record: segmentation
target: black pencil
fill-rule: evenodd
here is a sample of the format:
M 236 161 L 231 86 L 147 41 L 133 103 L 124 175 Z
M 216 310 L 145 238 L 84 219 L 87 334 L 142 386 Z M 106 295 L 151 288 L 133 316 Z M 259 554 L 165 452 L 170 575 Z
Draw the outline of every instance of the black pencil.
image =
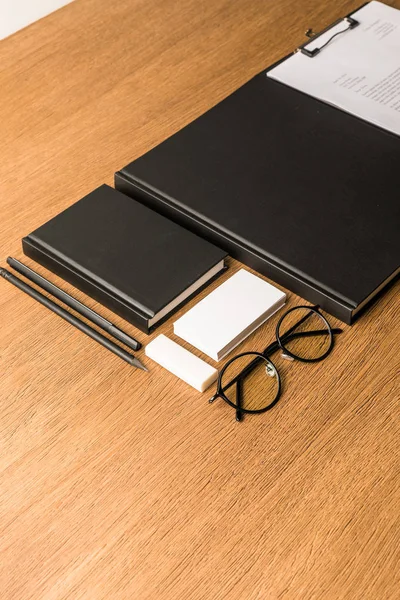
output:
M 135 357 L 88 325 L 48 298 L 18 278 L 4 268 L 0 268 L 0 276 L 8 281 L 43 305 L 56 314 L 87 335 L 134 367 L 147 371 L 146 367 Z
M 139 350 L 141 345 L 138 341 L 130 336 L 97 313 L 43 277 L 21 262 L 14 258 L 8 256 L 7 262 L 11 267 L 60 300 L 68 306 L 89 320 L 126 345 L 134 350 Z

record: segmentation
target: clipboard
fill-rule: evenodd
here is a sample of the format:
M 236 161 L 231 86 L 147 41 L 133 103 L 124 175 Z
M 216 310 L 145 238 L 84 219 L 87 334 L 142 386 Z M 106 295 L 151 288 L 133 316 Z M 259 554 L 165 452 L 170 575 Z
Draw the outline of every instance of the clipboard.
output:
M 396 51 L 400 51 L 400 39 L 396 33 L 400 27 L 400 11 L 381 2 L 366 2 L 346 16 L 335 21 L 318 33 L 309 28 L 304 34 L 309 38 L 293 51 L 266 69 L 266 75 L 285 85 L 335 107 L 339 110 L 363 119 L 374 126 L 400 137 L 400 116 L 396 119 L 399 112 L 400 103 L 395 100 L 400 98 L 397 84 L 400 71 L 400 65 Z M 329 46 L 337 37 L 338 40 L 325 62 L 322 56 L 322 67 L 318 59 L 314 62 L 315 57 L 329 50 Z M 375 49 L 381 61 L 380 70 L 377 65 L 370 68 L 368 57 L 374 65 Z M 360 35 L 356 35 L 353 47 L 352 33 L 361 24 Z M 341 38 L 349 54 L 340 53 Z M 383 41 L 388 34 L 393 36 L 386 45 Z M 394 109 L 385 108 L 394 102 Z M 370 4 L 370 10 L 362 11 Z M 336 51 L 339 55 L 335 63 Z M 341 88 L 347 92 L 341 94 Z M 375 99 L 375 106 L 370 102 Z M 379 49 L 382 43 L 383 52 Z M 353 66 L 353 51 L 355 62 Z
M 310 39 L 304 43 L 296 50 L 301 52 L 308 57 L 311 58 L 315 57 L 318 54 L 337 36 L 342 35 L 360 25 L 359 21 L 350 16 L 348 16 L 342 19 L 339 19 L 326 28 L 320 32 L 316 34 L 314 34 L 311 28 L 306 31 L 306 36 Z M 323 35 L 341 23 L 344 25 L 343 29 L 339 31 L 334 34 L 322 45 L 311 50 L 307 49 L 307 47 L 311 41 L 315 41 L 319 37 Z
M 399 274 L 400 241 L 397 164 L 400 153 L 399 136 L 266 76 L 267 72 L 294 54 L 290 53 L 254 77 L 231 95 L 161 144 L 115 173 L 115 187 L 218 245 L 241 262 L 349 324 L 353 322 L 365 309 Z

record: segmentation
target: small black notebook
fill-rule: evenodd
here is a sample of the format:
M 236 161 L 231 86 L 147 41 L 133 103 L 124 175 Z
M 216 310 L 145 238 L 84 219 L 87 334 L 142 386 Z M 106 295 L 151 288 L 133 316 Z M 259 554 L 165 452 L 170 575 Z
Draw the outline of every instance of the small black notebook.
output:
M 25 254 L 42 264 L 138 327 L 146 332 L 166 318 L 184 302 L 223 270 L 226 253 L 200 237 L 104 184 L 40 227 L 23 239 L 23 249 Z

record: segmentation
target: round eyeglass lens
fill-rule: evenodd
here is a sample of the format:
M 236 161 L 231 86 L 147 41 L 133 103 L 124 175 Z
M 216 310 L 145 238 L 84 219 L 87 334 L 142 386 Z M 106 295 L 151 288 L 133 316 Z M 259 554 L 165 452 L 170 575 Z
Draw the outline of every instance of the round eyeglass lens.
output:
M 283 349 L 290 355 L 299 359 L 309 361 L 314 361 L 319 360 L 328 354 L 333 344 L 333 338 L 331 330 L 325 318 L 314 309 L 306 307 L 299 307 L 288 312 L 279 324 L 277 330 L 277 337 L 280 342 Z
M 223 396 L 235 407 L 239 407 L 248 412 L 256 412 L 264 410 L 270 405 L 273 404 L 279 393 L 279 376 L 273 364 L 267 359 L 257 354 L 250 353 L 242 355 L 237 355 L 226 367 L 223 372 L 221 378 L 221 384 Z

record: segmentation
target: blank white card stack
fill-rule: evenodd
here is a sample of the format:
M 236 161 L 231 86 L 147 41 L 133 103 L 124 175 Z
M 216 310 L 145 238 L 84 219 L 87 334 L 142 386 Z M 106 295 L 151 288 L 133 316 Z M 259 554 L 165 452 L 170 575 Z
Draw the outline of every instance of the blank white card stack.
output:
M 213 359 L 219 361 L 285 304 L 286 294 L 269 283 L 245 270 L 241 269 L 201 301 L 174 323 L 174 333 Z

